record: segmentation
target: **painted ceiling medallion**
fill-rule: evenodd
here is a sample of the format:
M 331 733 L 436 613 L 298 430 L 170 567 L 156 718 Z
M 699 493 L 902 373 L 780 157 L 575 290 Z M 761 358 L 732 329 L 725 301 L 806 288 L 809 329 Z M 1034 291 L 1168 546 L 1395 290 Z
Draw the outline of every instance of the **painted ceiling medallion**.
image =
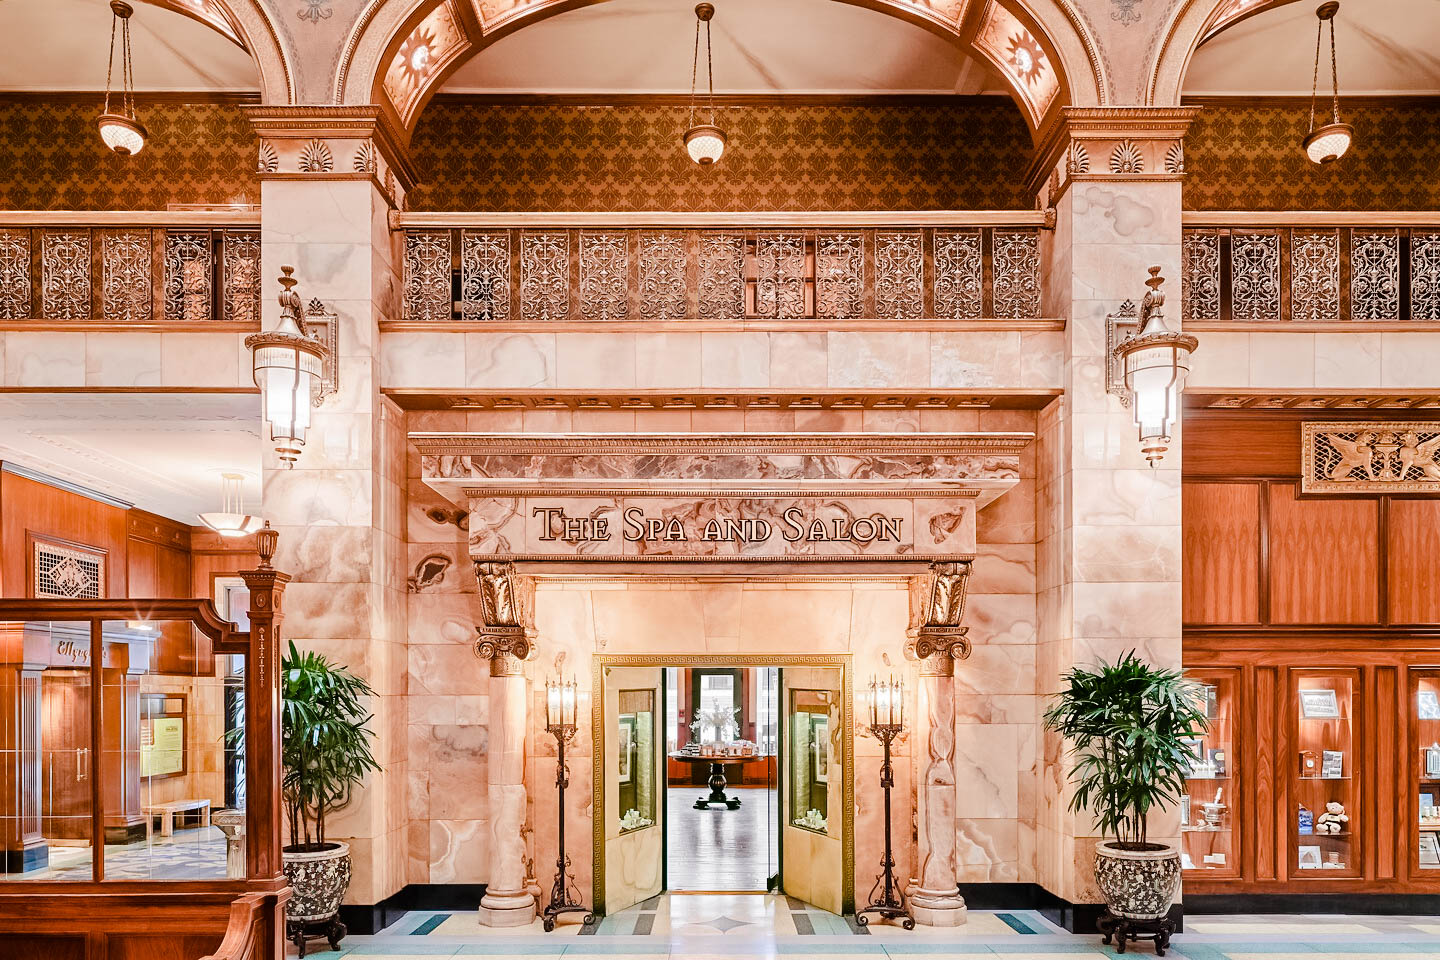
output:
M 1030 115 L 1032 123 L 1038 124 L 1048 111 L 1059 93 L 1059 81 L 1049 55 L 1031 30 L 1010 11 L 995 0 L 990 0 L 983 13 L 974 42 L 976 50 L 986 57 L 994 67 L 1014 80 L 1020 98 Z

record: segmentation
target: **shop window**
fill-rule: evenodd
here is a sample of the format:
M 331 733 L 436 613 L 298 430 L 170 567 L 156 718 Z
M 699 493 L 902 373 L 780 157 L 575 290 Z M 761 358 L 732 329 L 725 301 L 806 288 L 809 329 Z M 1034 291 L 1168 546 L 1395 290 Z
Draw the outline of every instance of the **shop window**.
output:
M 618 744 L 618 812 L 621 833 L 652 827 L 656 821 L 656 802 L 657 780 L 655 740 L 657 732 L 656 698 L 654 689 L 619 690 Z
M 787 762 L 790 778 L 790 821 L 792 825 L 824 834 L 828 833 L 830 772 L 836 767 L 832 741 L 830 691 L 792 690 L 790 694 L 789 755 Z

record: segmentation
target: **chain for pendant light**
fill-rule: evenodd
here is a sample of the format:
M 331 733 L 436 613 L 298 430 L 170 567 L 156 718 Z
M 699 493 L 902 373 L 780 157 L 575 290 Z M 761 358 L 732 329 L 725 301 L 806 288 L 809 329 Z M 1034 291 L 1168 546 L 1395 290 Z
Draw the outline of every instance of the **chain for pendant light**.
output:
M 720 159 L 726 144 L 726 136 L 723 130 L 716 125 L 713 86 L 713 61 L 710 22 L 714 14 L 714 6 L 709 3 L 700 3 L 695 7 L 696 23 L 692 62 L 692 80 L 689 107 L 688 127 L 683 140 L 692 159 L 703 166 L 712 164 Z M 707 94 L 708 122 L 701 124 L 696 124 L 695 113 L 697 101 L 699 44 L 702 21 L 705 26 L 707 69 Z
M 134 8 L 124 0 L 111 0 L 112 27 L 107 68 L 106 90 L 102 112 L 97 122 L 102 139 L 111 150 L 122 155 L 132 155 L 144 148 L 147 133 L 136 117 L 132 55 L 129 24 Z M 117 25 L 120 31 L 122 59 L 122 83 L 121 100 L 117 112 L 111 113 L 111 98 L 113 82 L 113 70 Z
M 1312 81 L 1312 92 L 1308 130 L 1302 146 L 1311 160 L 1320 164 L 1329 163 L 1344 155 L 1350 146 L 1353 132 L 1351 127 L 1340 120 L 1338 98 L 1338 72 L 1334 20 L 1340 4 L 1334 0 L 1327 0 L 1316 9 L 1317 30 Z M 1332 116 L 1328 122 L 1316 128 L 1316 106 L 1318 98 L 1318 76 L 1324 28 L 1326 21 L 1330 22 L 1330 54 L 1332 78 Z

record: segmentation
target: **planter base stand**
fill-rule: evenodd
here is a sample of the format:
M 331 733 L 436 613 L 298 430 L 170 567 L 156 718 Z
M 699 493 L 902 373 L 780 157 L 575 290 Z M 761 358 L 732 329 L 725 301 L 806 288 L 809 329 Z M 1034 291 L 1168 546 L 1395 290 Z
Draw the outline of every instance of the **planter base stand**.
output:
M 1097 929 L 1104 935 L 1102 942 L 1108 945 L 1114 936 L 1118 953 L 1125 953 L 1127 942 L 1150 941 L 1154 943 L 1157 956 L 1164 956 L 1176 927 L 1175 921 L 1167 916 L 1148 921 L 1115 916 L 1107 910 L 1096 922 Z
M 286 919 L 286 940 L 295 944 L 300 958 L 306 957 L 307 940 L 325 938 L 332 950 L 338 950 L 340 942 L 347 934 L 347 929 L 336 914 L 328 919 L 307 921 Z

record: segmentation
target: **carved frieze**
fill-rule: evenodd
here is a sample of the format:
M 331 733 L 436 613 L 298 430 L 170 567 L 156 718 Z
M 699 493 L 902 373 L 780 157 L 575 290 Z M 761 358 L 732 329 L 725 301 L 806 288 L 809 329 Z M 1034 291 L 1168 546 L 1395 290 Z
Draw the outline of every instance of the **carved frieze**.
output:
M 1440 422 L 1338 421 L 1334 422 L 1304 422 L 1302 434 L 1302 493 L 1440 493 Z

